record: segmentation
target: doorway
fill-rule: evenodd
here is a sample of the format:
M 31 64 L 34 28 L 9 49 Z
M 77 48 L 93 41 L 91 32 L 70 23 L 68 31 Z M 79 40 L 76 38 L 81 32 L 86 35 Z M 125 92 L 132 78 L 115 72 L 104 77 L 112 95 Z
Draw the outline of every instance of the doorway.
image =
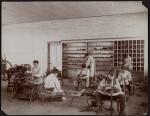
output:
M 52 69 L 54 67 L 59 68 L 57 69 L 62 70 L 62 46 L 61 42 L 48 42 L 48 69 Z

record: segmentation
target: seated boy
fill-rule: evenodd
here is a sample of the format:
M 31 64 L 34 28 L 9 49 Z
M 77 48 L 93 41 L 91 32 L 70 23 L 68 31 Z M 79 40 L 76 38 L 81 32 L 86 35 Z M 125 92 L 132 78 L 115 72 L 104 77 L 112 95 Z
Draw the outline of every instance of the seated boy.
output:
M 51 88 L 52 92 L 63 92 L 63 90 L 61 88 L 60 82 L 59 81 L 57 77 L 57 76 L 59 72 L 59 70 L 55 68 L 51 70 L 51 74 L 46 77 L 44 83 L 45 81 L 45 83 L 44 87 L 48 90 L 50 90 Z
M 126 86 L 129 92 L 129 96 L 131 93 L 131 88 L 132 80 L 131 73 L 127 70 L 126 70 L 124 66 L 123 66 L 118 76 L 118 78 L 120 85 L 122 88 L 123 90 L 125 86 Z
M 86 81 L 86 88 L 90 87 L 89 86 L 89 80 L 90 74 L 90 70 L 86 68 L 86 64 L 82 64 L 81 67 L 81 69 L 77 72 L 76 76 L 77 88 L 79 88 L 80 81 L 81 82 L 84 78 Z
M 113 99 L 120 99 L 120 109 L 119 114 L 125 113 L 124 112 L 124 110 L 126 105 L 125 101 L 125 97 L 124 93 L 123 93 L 119 83 L 117 79 L 115 77 L 114 70 L 110 70 L 108 75 L 106 79 L 105 77 L 100 83 L 96 91 L 95 92 L 95 96 L 98 108 L 98 113 L 99 111 L 102 107 L 102 103 L 104 99 L 111 99 L 111 95 L 112 93 Z

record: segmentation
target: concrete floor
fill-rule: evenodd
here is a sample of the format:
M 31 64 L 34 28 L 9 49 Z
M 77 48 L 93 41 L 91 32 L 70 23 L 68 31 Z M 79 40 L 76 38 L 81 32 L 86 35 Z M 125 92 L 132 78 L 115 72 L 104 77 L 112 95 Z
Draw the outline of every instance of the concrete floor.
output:
M 80 112 L 80 110 L 86 106 L 87 106 L 86 102 L 82 99 L 75 99 L 72 106 L 69 105 L 71 98 L 69 97 L 66 98 L 66 101 L 62 102 L 50 102 L 46 101 L 43 103 L 39 102 L 41 101 L 36 100 L 30 103 L 28 102 L 30 101 L 25 101 L 19 100 L 15 98 L 10 101 L 9 97 L 10 95 L 10 93 L 6 92 L 7 82 L 2 81 L 1 84 L 2 85 L 1 90 L 1 108 L 6 114 L 10 115 L 96 115 L 96 113 L 94 112 Z M 143 86 L 143 84 L 142 83 L 138 83 L 136 87 L 136 90 L 135 95 L 130 97 L 127 103 L 126 112 L 131 115 L 143 114 L 143 113 L 147 111 L 147 94 L 142 90 Z M 63 87 L 66 89 L 74 89 L 68 85 Z M 104 114 L 110 114 L 110 112 L 108 111 L 104 111 Z M 107 107 L 109 106 L 110 102 L 109 102 L 104 105 Z

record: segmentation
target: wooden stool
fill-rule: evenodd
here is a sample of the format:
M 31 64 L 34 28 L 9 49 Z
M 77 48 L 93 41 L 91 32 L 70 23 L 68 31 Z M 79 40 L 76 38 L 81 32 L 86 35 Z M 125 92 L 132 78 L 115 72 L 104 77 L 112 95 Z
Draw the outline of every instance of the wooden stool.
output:
M 72 95 L 74 94 L 70 95 L 72 96 L 70 105 L 72 105 L 74 99 L 80 97 L 82 95 L 74 95 L 76 94 Z
M 111 113 L 110 111 L 111 115 L 112 116 L 113 114 L 113 101 L 117 102 L 117 109 L 116 107 L 117 111 L 117 114 L 119 112 L 120 108 L 120 99 L 113 100 L 113 96 L 111 94 L 111 99 L 110 103 L 111 101 L 110 107 Z M 104 104 L 103 102 L 101 109 L 102 112 L 102 108 Z M 104 101 L 106 101 L 105 99 Z
M 71 98 L 72 96 L 71 101 L 70 105 L 72 105 L 74 98 L 76 98 L 81 97 L 82 93 L 86 90 L 84 88 L 83 90 L 77 93 L 75 93 L 71 94 Z
M 78 81 L 78 84 L 79 90 L 84 88 L 84 84 L 85 86 L 86 80 L 85 79 L 81 79 L 79 83 Z

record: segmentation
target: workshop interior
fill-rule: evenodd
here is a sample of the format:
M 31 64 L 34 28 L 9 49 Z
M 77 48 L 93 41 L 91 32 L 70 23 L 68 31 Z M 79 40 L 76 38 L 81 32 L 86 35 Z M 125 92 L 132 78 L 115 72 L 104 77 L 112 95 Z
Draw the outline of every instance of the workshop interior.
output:
M 133 115 L 147 115 L 148 111 L 148 11 L 141 1 L 73 1 L 69 2 L 63 1 L 43 1 L 21 2 L 14 1 L 16 2 L 2 2 L 2 16 L 1 63 L 1 109 L 5 114 L 20 115 L 112 115 L 118 115 L 122 116 Z

